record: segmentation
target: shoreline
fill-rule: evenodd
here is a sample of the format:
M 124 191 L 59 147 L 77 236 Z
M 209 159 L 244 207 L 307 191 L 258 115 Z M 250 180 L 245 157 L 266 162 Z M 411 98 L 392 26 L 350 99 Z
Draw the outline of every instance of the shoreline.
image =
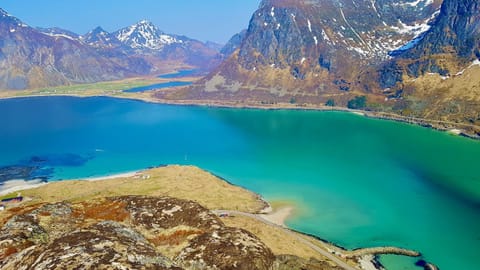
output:
M 329 253 L 344 259 L 358 257 L 358 265 L 364 270 L 382 270 L 383 268 L 378 260 L 378 256 L 384 254 L 394 254 L 402 256 L 414 256 L 407 253 L 400 253 L 397 251 L 409 251 L 400 248 L 390 247 L 364 248 L 349 250 L 332 242 L 314 235 L 296 230 L 287 226 L 285 222 L 294 215 L 296 207 L 291 201 L 276 200 L 272 201 L 268 201 L 259 194 L 253 191 L 234 184 L 222 178 L 218 177 L 210 172 L 202 169 L 204 171 L 216 177 L 220 180 L 230 185 L 238 187 L 243 189 L 254 195 L 258 200 L 264 204 L 263 209 L 248 213 L 247 215 L 255 216 L 262 220 L 268 224 L 282 228 L 293 233 L 297 233 L 305 237 L 320 242 Z M 21 180 L 13 180 L 7 181 L 9 188 L 0 191 L 0 197 L 15 192 L 32 189 L 57 182 L 65 182 L 75 180 L 93 182 L 120 179 L 124 178 L 129 180 L 144 179 L 142 176 L 146 176 L 145 172 L 150 169 L 147 168 L 142 170 L 106 175 L 107 176 L 85 178 L 69 179 L 65 179 L 49 182 L 43 182 L 40 180 L 33 180 L 29 181 Z M 180 166 L 178 165 L 168 165 L 171 166 Z M 210 210 L 215 212 L 215 210 L 211 209 Z M 388 251 L 393 250 L 394 252 Z
M 37 97 L 72 97 L 81 98 L 104 97 L 137 101 L 154 104 L 207 107 L 220 108 L 247 109 L 272 110 L 287 110 L 310 111 L 320 111 L 345 112 L 369 118 L 391 121 L 415 125 L 447 133 L 453 136 L 458 136 L 480 141 L 480 127 L 474 125 L 437 120 L 428 119 L 413 117 L 408 117 L 386 112 L 368 111 L 351 109 L 343 107 L 330 107 L 322 105 L 312 104 L 296 105 L 287 103 L 267 104 L 260 104 L 244 103 L 232 101 L 200 100 L 176 100 L 158 99 L 151 96 L 127 96 L 105 95 L 87 95 L 65 94 L 47 94 L 45 95 L 32 95 L 5 97 L 0 97 L 0 100 L 15 99 Z M 476 131 L 472 132 L 468 132 L 466 128 L 470 128 Z M 152 93 L 156 93 L 153 89 Z
M 12 179 L 1 183 L 0 188 L 0 196 L 4 196 L 9 194 L 12 193 L 28 189 L 31 189 L 39 187 L 48 184 L 48 182 L 46 182 L 40 179 L 34 180 Z
M 13 179 L 4 182 L 0 184 L 0 196 L 4 196 L 14 192 L 30 189 L 36 188 L 53 182 L 74 180 L 87 181 L 93 181 L 91 182 L 100 181 L 113 179 L 120 178 L 133 178 L 144 170 L 140 170 L 138 171 L 134 171 L 122 173 L 116 173 L 98 177 L 91 177 L 76 179 L 63 179 L 52 181 L 44 181 L 40 179 L 36 180 Z
M 285 223 L 288 219 L 292 217 L 294 212 L 295 208 L 294 206 L 287 205 L 276 208 L 272 208 L 271 211 L 264 213 L 258 214 L 258 216 L 272 223 L 282 227 L 288 228 Z M 269 203 L 270 205 L 270 202 L 266 202 Z

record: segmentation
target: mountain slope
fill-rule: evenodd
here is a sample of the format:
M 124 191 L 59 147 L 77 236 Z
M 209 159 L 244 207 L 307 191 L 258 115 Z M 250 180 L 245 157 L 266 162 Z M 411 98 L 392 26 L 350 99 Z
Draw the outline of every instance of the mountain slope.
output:
M 330 95 L 338 96 L 338 103 L 345 105 L 351 96 L 350 90 L 371 91 L 368 85 L 357 86 L 357 78 L 363 71 L 366 66 L 377 65 L 389 58 L 389 53 L 398 49 L 415 39 L 429 28 L 431 22 L 438 12 L 441 1 L 422 0 L 418 1 L 402 1 L 384 0 L 380 1 L 324 0 L 264 0 L 252 17 L 247 31 L 239 49 L 213 73 L 209 76 L 193 91 L 186 95 L 190 98 L 250 98 L 263 101 L 286 101 L 292 98 L 304 102 L 323 103 Z
M 463 1 L 445 0 L 435 25 L 421 38 L 415 46 L 401 52 L 393 59 L 381 67 L 378 71 L 379 83 L 382 88 L 389 88 L 391 92 L 401 93 L 401 98 L 395 105 L 394 109 L 401 114 L 480 125 L 480 64 L 479 60 L 480 56 L 480 0 L 467 0 Z
M 20 89 L 62 85 L 67 84 L 119 79 L 124 77 L 142 74 L 143 66 L 139 73 L 135 66 L 122 65 L 115 61 L 101 55 L 93 49 L 67 35 L 56 33 L 50 33 L 46 34 L 32 28 L 0 9 L 0 67 L 0 89 Z
M 174 68 L 193 67 L 202 70 L 209 70 L 217 66 L 222 60 L 221 54 L 211 45 L 183 36 L 165 34 L 154 25 L 145 20 L 116 32 L 110 33 L 99 27 L 82 36 L 59 28 L 33 28 L 0 9 L 0 74 L 0 89 L 23 89 L 62 85 L 74 83 L 85 83 L 121 79 L 127 77 L 146 75 L 154 75 L 160 72 L 170 71 Z
M 218 51 L 205 43 L 183 36 L 167 34 L 162 31 L 152 23 L 146 20 L 143 20 L 133 25 L 119 30 L 112 34 L 125 46 L 134 51 L 135 54 L 149 57 L 155 65 L 155 61 L 175 61 L 183 63 L 185 65 L 192 65 L 201 69 L 208 70 L 218 65 L 222 59 Z

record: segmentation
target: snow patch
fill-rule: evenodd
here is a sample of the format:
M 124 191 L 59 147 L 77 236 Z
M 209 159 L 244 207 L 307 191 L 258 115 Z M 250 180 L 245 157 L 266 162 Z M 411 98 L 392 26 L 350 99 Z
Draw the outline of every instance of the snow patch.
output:
M 271 11 L 270 13 L 271 17 L 275 17 L 275 13 L 274 10 L 275 12 L 275 7 L 273 7 L 272 6 Z
M 11 30 L 10 28 L 10 33 L 14 33 L 16 30 L 12 28 Z
M 317 36 L 313 36 L 313 38 L 316 46 L 317 44 L 318 46 L 318 41 Z
M 304 56 L 301 60 L 301 64 L 303 64 L 306 60 L 306 58 Z
M 327 41 L 330 41 L 330 39 L 324 30 L 323 28 L 321 34 L 322 34 L 322 38 Z
M 309 31 L 312 32 L 312 26 L 310 20 L 309 19 L 307 20 Z

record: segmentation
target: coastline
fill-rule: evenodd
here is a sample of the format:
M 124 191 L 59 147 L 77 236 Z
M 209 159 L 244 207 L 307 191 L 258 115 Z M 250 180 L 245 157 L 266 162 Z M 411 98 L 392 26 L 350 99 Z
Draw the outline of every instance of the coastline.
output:
M 315 246 L 334 256 L 346 261 L 353 260 L 362 270 L 379 270 L 383 269 L 378 260 L 378 255 L 385 254 L 393 254 L 414 256 L 413 252 L 409 253 L 410 251 L 398 248 L 388 247 L 369 248 L 356 250 L 348 250 L 329 241 L 306 233 L 297 231 L 286 226 L 285 222 L 294 215 L 296 207 L 295 203 L 281 200 L 267 201 L 260 195 L 252 191 L 231 183 L 224 179 L 219 178 L 207 171 L 201 170 L 211 175 L 222 182 L 222 186 L 227 185 L 243 190 L 242 192 L 249 193 L 250 198 L 254 198 L 258 202 L 262 203 L 257 205 L 257 210 L 251 209 L 246 212 L 210 209 L 211 211 L 220 213 L 225 212 L 231 212 L 231 218 L 235 218 L 237 215 L 253 218 L 266 224 L 275 227 L 283 229 L 291 235 L 296 235 L 301 238 L 303 242 L 310 242 L 310 246 Z M 64 180 L 44 183 L 37 180 L 32 181 L 16 180 L 12 180 L 13 189 L 0 191 L 0 195 L 4 195 L 24 190 L 31 190 L 37 188 L 48 188 L 49 183 L 53 185 L 63 184 L 63 190 L 67 185 L 77 186 L 79 182 L 89 182 L 94 185 L 102 182 L 106 184 L 114 180 L 117 186 L 120 182 L 125 183 L 135 181 L 149 181 L 156 177 L 151 173 L 153 169 L 147 169 L 131 172 L 113 174 L 101 177 L 84 178 L 79 181 L 72 181 Z M 153 170 L 161 168 L 190 168 L 190 166 L 169 165 L 171 166 L 154 168 Z M 81 194 L 85 191 L 80 188 L 76 192 Z M 27 191 L 25 195 L 30 197 Z M 401 253 L 402 250 L 406 253 Z
M 31 189 L 39 187 L 47 184 L 48 183 L 41 180 L 27 180 L 17 179 L 13 179 L 5 182 L 1 183 L 0 188 L 0 196 L 4 196 L 9 194 L 12 193 L 28 189 Z
M 314 104 L 306 104 L 300 105 L 287 103 L 267 104 L 263 104 L 243 102 L 228 101 L 208 100 L 180 100 L 160 99 L 154 98 L 150 95 L 145 95 L 145 91 L 143 94 L 133 95 L 89 95 L 67 94 L 24 95 L 24 96 L 0 97 L 0 100 L 39 97 L 73 97 L 80 98 L 105 97 L 138 101 L 149 103 L 171 105 L 222 108 L 247 109 L 272 110 L 289 110 L 312 111 L 322 111 L 345 112 L 369 118 L 391 121 L 415 125 L 439 131 L 445 132 L 451 135 L 464 137 L 475 140 L 480 140 L 480 126 L 462 123 L 403 116 L 397 114 L 385 112 L 359 110 L 342 107 L 332 107 Z M 154 89 L 151 93 L 155 93 Z

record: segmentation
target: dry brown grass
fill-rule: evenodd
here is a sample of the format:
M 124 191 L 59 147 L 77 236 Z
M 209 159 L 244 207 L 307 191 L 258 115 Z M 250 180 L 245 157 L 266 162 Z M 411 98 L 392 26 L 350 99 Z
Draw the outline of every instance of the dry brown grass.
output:
M 325 258 L 311 248 L 300 242 L 297 239 L 280 228 L 271 226 L 251 218 L 243 216 L 235 216 L 222 219 L 222 220 L 227 226 L 244 228 L 258 237 L 269 247 L 275 255 L 290 254 L 298 256 L 305 259 L 314 258 L 324 260 Z
M 31 198 L 32 200 L 23 204 L 29 204 L 64 201 L 77 202 L 99 198 L 127 195 L 166 196 L 195 201 L 210 209 L 220 209 L 235 210 L 247 212 L 257 212 L 265 207 L 265 203 L 254 193 L 237 186 L 232 185 L 207 172 L 192 166 L 167 166 L 143 171 L 135 176 L 95 181 L 67 181 L 53 182 L 37 188 L 22 191 L 22 196 Z M 0 219 L 7 213 L 0 213 Z

